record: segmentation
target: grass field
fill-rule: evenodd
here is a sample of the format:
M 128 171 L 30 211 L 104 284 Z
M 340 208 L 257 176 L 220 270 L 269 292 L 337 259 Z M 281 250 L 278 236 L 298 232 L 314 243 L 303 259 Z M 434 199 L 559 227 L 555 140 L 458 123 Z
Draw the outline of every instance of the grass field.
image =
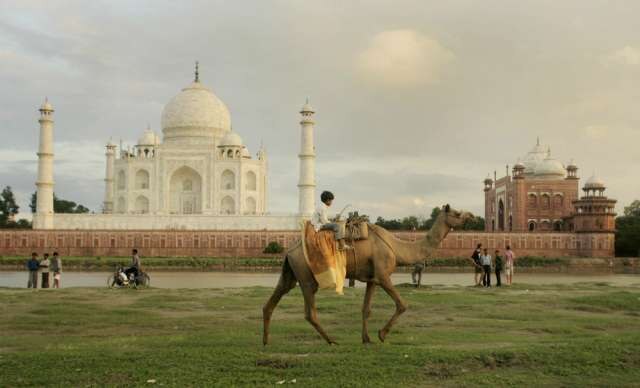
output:
M 327 346 L 304 319 L 301 293 L 296 289 L 284 298 L 273 317 L 271 346 L 261 345 L 261 306 L 272 290 L 265 288 L 176 290 L 160 289 L 132 290 L 82 289 L 36 290 L 0 289 L 0 386 L 102 386 L 106 385 L 183 386 L 253 386 L 294 385 L 327 387 L 350 386 L 448 386 L 638 386 L 640 379 L 640 282 L 634 287 L 620 288 L 598 283 L 550 286 L 517 285 L 511 288 L 489 290 L 463 287 L 401 288 L 400 292 L 410 306 L 384 344 L 362 345 L 360 341 L 360 312 L 363 289 L 347 289 L 343 297 L 321 291 L 318 299 L 320 320 L 341 345 Z M 376 292 L 370 325 L 372 338 L 392 312 L 394 306 L 383 292 Z

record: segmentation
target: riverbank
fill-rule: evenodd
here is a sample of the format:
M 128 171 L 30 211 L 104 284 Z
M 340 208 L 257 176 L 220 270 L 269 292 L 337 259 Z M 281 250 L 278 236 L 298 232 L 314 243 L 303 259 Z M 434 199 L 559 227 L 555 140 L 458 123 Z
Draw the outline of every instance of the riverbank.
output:
M 178 257 L 143 257 L 143 264 L 146 270 L 161 271 L 220 271 L 275 272 L 279 271 L 282 264 L 283 255 L 272 255 L 271 256 L 251 258 L 236 258 L 232 257 L 218 258 Z M 640 259 L 636 258 L 557 258 L 535 257 L 523 257 L 517 259 L 516 265 L 519 272 L 530 273 L 560 273 L 583 272 L 619 273 L 640 273 Z M 63 257 L 63 266 L 64 270 L 87 271 L 111 271 L 118 265 L 128 266 L 131 258 L 125 257 Z M 427 272 L 473 272 L 468 258 L 435 258 L 427 260 Z M 18 257 L 0 257 L 0 270 L 11 271 L 24 269 L 26 258 Z M 412 267 L 400 267 L 399 271 L 410 271 Z
M 510 288 L 489 290 L 465 287 L 398 288 L 409 307 L 383 345 L 377 341 L 368 347 L 360 344 L 360 311 L 364 290 L 347 288 L 343 297 L 325 291 L 318 294 L 319 320 L 340 345 L 328 347 L 304 319 L 302 297 L 298 287 L 285 296 L 273 317 L 271 346 L 261 346 L 261 307 L 272 291 L 268 288 L 177 290 L 120 290 L 92 289 L 32 290 L 0 289 L 0 366 L 4 386 L 272 386 L 276 384 L 316 387 L 339 386 L 446 386 L 635 386 L 640 377 L 640 287 L 614 287 L 596 283 L 566 285 L 518 285 Z M 383 293 L 375 293 L 370 328 L 372 338 L 393 311 L 393 302 Z

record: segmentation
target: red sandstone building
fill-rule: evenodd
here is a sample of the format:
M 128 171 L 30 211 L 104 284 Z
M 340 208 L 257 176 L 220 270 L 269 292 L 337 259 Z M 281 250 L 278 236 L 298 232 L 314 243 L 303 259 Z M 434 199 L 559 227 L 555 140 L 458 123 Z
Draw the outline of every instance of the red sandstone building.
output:
M 549 232 L 566 232 L 580 234 L 588 233 L 597 235 L 599 242 L 591 241 L 596 247 L 606 245 L 611 247 L 607 256 L 613 255 L 613 247 L 615 227 L 615 206 L 616 200 L 607 198 L 604 193 L 606 188 L 603 182 L 595 176 L 589 178 L 582 189 L 584 194 L 579 197 L 579 185 L 578 168 L 572 161 L 565 167 L 561 162 L 552 157 L 550 149 L 544 149 L 538 141 L 533 149 L 513 166 L 512 172 L 501 178 L 488 178 L 484 180 L 485 203 L 485 231 L 493 233 L 500 232 L 530 233 Z M 583 255 L 592 256 L 587 250 Z

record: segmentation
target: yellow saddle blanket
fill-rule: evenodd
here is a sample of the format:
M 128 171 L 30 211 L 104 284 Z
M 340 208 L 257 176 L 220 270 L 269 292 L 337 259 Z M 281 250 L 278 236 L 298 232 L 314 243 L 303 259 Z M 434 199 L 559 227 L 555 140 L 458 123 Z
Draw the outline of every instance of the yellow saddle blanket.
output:
M 310 222 L 304 221 L 302 228 L 302 245 L 305 259 L 321 289 L 334 289 L 338 294 L 343 295 L 344 282 L 346 273 L 346 257 L 344 251 L 337 250 L 334 232 L 322 230 L 317 232 Z

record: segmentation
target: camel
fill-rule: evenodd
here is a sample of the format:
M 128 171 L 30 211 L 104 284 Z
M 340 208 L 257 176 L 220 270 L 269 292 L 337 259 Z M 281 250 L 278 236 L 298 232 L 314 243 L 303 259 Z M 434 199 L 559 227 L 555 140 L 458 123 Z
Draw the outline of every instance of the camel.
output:
M 369 224 L 370 231 L 368 240 L 353 241 L 356 257 L 355 268 L 347 268 L 347 274 L 353 273 L 356 280 L 367 283 L 362 310 L 362 344 L 371 344 L 367 323 L 371 310 L 371 302 L 376 287 L 380 286 L 394 301 L 396 308 L 394 313 L 384 327 L 378 331 L 378 339 L 383 343 L 387 335 L 402 313 L 406 312 L 407 306 L 392 283 L 390 277 L 398 264 L 412 264 L 430 257 L 452 228 L 462 225 L 472 215 L 467 212 L 456 211 L 446 204 L 423 240 L 412 242 L 401 240 L 385 229 L 376 225 Z M 336 344 L 319 323 L 315 299 L 318 285 L 303 255 L 301 243 L 300 242 L 286 252 L 279 281 L 273 293 L 263 307 L 263 345 L 269 344 L 269 330 L 272 314 L 279 301 L 298 283 L 303 293 L 305 309 L 305 318 L 328 344 Z

